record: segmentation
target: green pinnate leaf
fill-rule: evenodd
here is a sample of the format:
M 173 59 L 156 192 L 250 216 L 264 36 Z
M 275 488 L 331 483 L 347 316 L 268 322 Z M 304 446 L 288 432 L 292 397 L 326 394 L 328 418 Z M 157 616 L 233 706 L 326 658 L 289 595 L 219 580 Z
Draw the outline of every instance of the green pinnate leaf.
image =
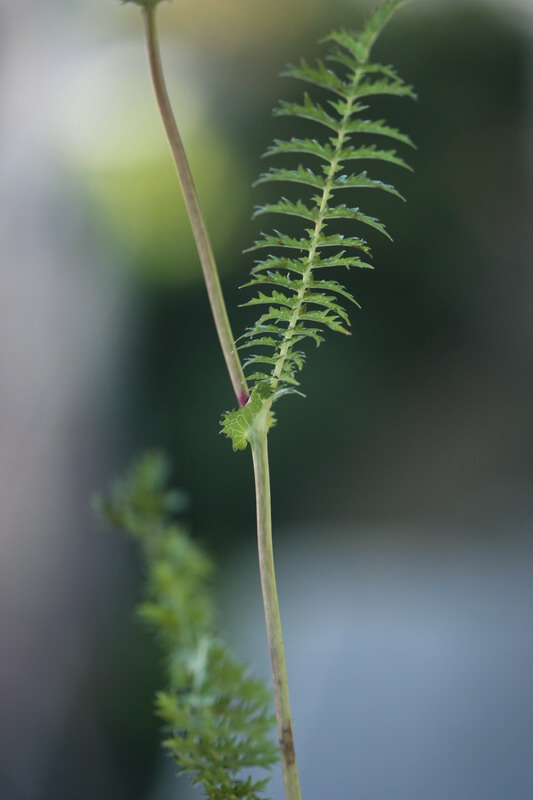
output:
M 292 310 L 284 307 L 269 306 L 267 313 L 262 314 L 257 323 L 257 324 L 262 325 L 275 321 L 279 323 L 290 323 L 292 316 Z
M 390 65 L 384 65 L 376 62 L 372 63 L 361 63 L 359 62 L 345 50 L 340 47 L 333 47 L 326 56 L 327 61 L 341 64 L 353 73 L 357 73 L 362 76 L 366 75 L 377 74 L 383 75 L 394 80 L 399 78 L 397 71 Z M 329 36 L 325 41 L 332 40 Z
M 248 248 L 245 252 L 249 252 L 267 247 L 280 247 L 308 251 L 312 248 L 309 239 L 297 239 L 293 237 L 287 236 L 275 230 L 274 234 L 261 234 L 262 238 L 256 241 L 252 247 Z
M 248 349 L 252 347 L 259 346 L 266 346 L 276 348 L 279 343 L 279 339 L 272 337 L 259 336 L 252 341 L 246 342 L 238 347 L 239 350 Z
M 347 123 L 346 128 L 347 133 L 361 133 L 371 135 L 385 136 L 401 142 L 409 146 L 414 147 L 412 140 L 409 137 L 398 130 L 386 124 L 384 120 L 373 121 L 369 120 L 354 119 Z
M 353 256 L 344 256 L 345 251 L 342 251 L 334 256 L 326 258 L 315 259 L 312 264 L 313 270 L 325 268 L 344 267 L 348 268 L 355 267 L 373 269 L 374 266 Z M 344 242 L 338 242 L 341 244 Z
M 275 291 L 270 295 L 265 295 L 261 292 L 255 297 L 243 304 L 241 304 L 241 307 L 264 304 L 268 305 L 274 303 L 291 308 L 293 308 L 295 303 L 295 298 L 286 295 L 280 292 Z
M 299 317 L 303 321 L 307 321 L 319 323 L 324 326 L 329 328 L 335 332 L 349 335 L 349 331 L 344 327 L 338 315 L 325 311 L 312 311 L 304 310 Z
M 360 65 L 363 65 L 367 57 L 364 46 L 360 41 L 359 36 L 355 31 L 351 32 L 343 28 L 333 31 L 321 41 L 326 42 L 334 42 L 341 48 L 349 53 L 353 57 L 352 61 L 347 64 L 354 67 L 354 71 L 358 70 Z
M 263 336 L 270 333 L 277 336 L 281 341 L 284 332 L 279 329 L 276 325 L 270 324 L 264 324 L 259 321 L 257 321 L 253 326 L 249 327 L 241 337 L 237 341 L 244 339 L 249 339 L 255 336 Z
M 394 195 L 400 199 L 404 199 L 400 193 L 396 190 L 394 186 L 369 178 L 366 171 L 356 175 L 345 174 L 336 176 L 332 183 L 333 189 L 364 188 L 379 189 Z
M 397 156 L 396 151 L 392 150 L 385 150 L 379 149 L 374 145 L 359 147 L 347 147 L 342 149 L 338 158 L 342 162 L 354 160 L 380 160 L 405 168 L 412 172 L 412 169 L 401 157 Z
M 376 40 L 396 9 L 402 4 L 405 0 L 386 0 L 367 20 L 361 32 L 349 31 L 342 29 L 333 32 L 322 41 L 326 42 L 333 41 L 353 56 L 358 64 L 364 65 L 369 58 L 371 49 Z
M 252 268 L 251 273 L 253 276 L 264 270 L 281 269 L 285 269 L 290 272 L 294 272 L 300 274 L 304 274 L 307 264 L 307 259 L 292 259 L 284 257 L 278 257 L 274 255 L 271 255 L 267 258 L 256 262 Z
M 259 179 L 255 182 L 254 186 L 261 184 L 275 181 L 300 183 L 315 188 L 324 189 L 326 182 L 325 178 L 313 172 L 310 168 L 306 168 L 300 165 L 294 170 L 279 168 L 272 168 L 267 172 L 260 175 Z
M 368 110 L 368 105 L 362 105 L 364 104 L 354 102 L 353 97 L 346 100 L 329 100 L 328 103 L 337 113 L 342 118 L 350 118 L 359 112 Z M 345 127 L 340 121 L 339 127 Z
M 292 278 L 290 275 L 284 273 L 268 271 L 265 273 L 260 273 L 241 288 L 245 286 L 252 286 L 264 284 L 273 284 L 283 288 L 287 288 L 295 292 L 299 291 L 303 284 L 301 280 Z
M 351 247 L 359 249 L 368 254 L 370 253 L 370 249 L 367 243 L 362 239 L 358 237 L 348 237 L 341 234 L 333 234 L 329 235 L 321 234 L 317 239 L 316 246 L 320 248 L 336 246 Z M 333 266 L 330 264 L 322 264 L 318 261 L 313 264 L 313 269 L 322 266 Z
M 311 289 L 326 290 L 335 292 L 341 295 L 360 308 L 359 303 L 358 303 L 350 292 L 347 291 L 342 285 L 335 281 L 320 280 L 316 280 L 309 283 L 308 286 Z
M 334 207 L 330 207 L 326 210 L 324 218 L 327 219 L 347 219 L 361 222 L 377 230 L 383 234 L 388 238 L 391 239 L 383 224 L 377 219 L 362 212 L 357 208 L 350 208 L 343 204 Z
M 298 66 L 289 65 L 282 73 L 283 76 L 291 77 L 312 83 L 318 86 L 332 91 L 344 97 L 350 88 L 349 84 L 345 84 L 332 70 L 327 68 L 322 61 L 318 61 L 316 67 L 311 67 L 303 58 Z
M 311 64 L 304 60 L 288 67 L 284 74 L 310 83 L 337 95 L 322 106 L 305 93 L 302 102 L 283 102 L 275 111 L 276 116 L 294 116 L 317 123 L 330 130 L 327 136 L 276 139 L 265 156 L 302 156 L 320 159 L 318 170 L 303 164 L 293 167 L 274 167 L 260 176 L 257 184 L 280 182 L 301 184 L 313 190 L 312 198 L 294 200 L 286 197 L 257 207 L 254 216 L 270 213 L 294 217 L 304 222 L 302 234 L 277 231 L 262 235 L 249 250 L 267 249 L 267 255 L 252 267 L 252 277 L 247 286 L 271 285 L 271 292 L 261 291 L 244 306 L 266 305 L 267 309 L 244 335 L 247 349 L 257 343 L 266 352 L 262 355 L 253 354 L 248 361 L 248 365 L 270 367 L 272 372 L 262 369 L 250 377 L 252 383 L 269 386 L 276 399 L 297 385 L 296 375 L 304 364 L 304 351 L 296 349 L 297 344 L 311 339 L 317 345 L 321 343 L 323 328 L 347 334 L 349 323 L 347 311 L 339 301 L 343 298 L 358 306 L 351 293 L 336 281 L 322 280 L 317 277 L 320 270 L 341 267 L 373 268 L 361 255 L 371 257 L 370 245 L 362 237 L 329 231 L 331 222 L 337 231 L 340 221 L 356 223 L 391 238 L 383 222 L 355 205 L 335 202 L 337 191 L 350 192 L 362 189 L 376 189 L 402 199 L 401 193 L 391 184 L 370 176 L 366 171 L 351 173 L 345 169 L 348 162 L 370 160 L 411 169 L 395 150 L 379 147 L 371 140 L 375 137 L 387 137 L 403 145 L 414 146 L 408 136 L 383 120 L 368 119 L 367 99 L 376 96 L 415 97 L 413 88 L 402 80 L 393 68 L 372 61 L 370 55 L 373 43 L 401 1 L 388 0 L 368 18 L 360 31 L 334 31 L 327 40 L 331 47 L 324 60 Z M 281 257 L 274 254 L 277 247 L 298 250 L 296 257 Z M 367 138 L 358 147 L 353 139 L 361 134 Z M 337 250 L 333 256 L 324 255 L 330 247 Z
M 380 95 L 393 95 L 401 97 L 404 96 L 416 99 L 416 95 L 412 86 L 408 85 L 399 78 L 391 79 L 384 78 L 379 80 L 370 80 L 361 82 L 354 91 L 357 98 Z
M 302 369 L 306 359 L 306 353 L 303 351 L 292 350 L 288 356 L 286 362 L 289 368 L 289 369 L 293 367 L 298 370 Z
M 365 55 L 363 62 L 369 58 L 371 49 L 373 45 L 391 18 L 396 9 L 404 3 L 404 0 L 386 0 L 382 5 L 377 7 L 375 11 L 369 16 L 361 32 L 358 36 L 358 40 Z
M 275 140 L 272 146 L 267 149 L 265 156 L 272 156 L 282 154 L 302 153 L 310 155 L 314 155 L 330 163 L 334 154 L 334 147 L 331 143 L 322 144 L 315 139 L 303 139 L 293 138 L 288 141 Z
M 284 198 L 275 203 L 256 207 L 253 218 L 268 213 L 276 213 L 294 216 L 311 221 L 315 221 L 318 213 L 318 207 L 314 207 L 310 208 L 300 200 L 293 202 Z
M 255 372 L 247 378 L 248 380 L 258 386 L 265 385 L 269 385 L 270 379 L 270 374 L 262 372 Z
M 347 312 L 339 303 L 336 297 L 315 291 L 307 291 L 303 298 L 304 304 L 314 304 L 322 306 L 334 312 L 350 326 L 349 318 Z
M 306 324 L 300 323 L 294 327 L 292 340 L 294 344 L 307 338 L 310 338 L 315 344 L 318 347 L 324 340 L 321 328 L 310 327 L 306 321 Z
M 243 365 L 246 369 L 250 365 L 259 363 L 262 364 L 267 364 L 273 366 L 276 364 L 276 360 L 274 357 L 270 357 L 264 354 L 259 354 L 250 356 L 245 360 Z
M 327 112 L 321 105 L 313 102 L 307 93 L 305 93 L 303 103 L 298 103 L 282 101 L 278 107 L 274 109 L 274 115 L 279 116 L 294 116 L 313 121 L 325 126 L 337 132 L 340 127 L 340 121 Z

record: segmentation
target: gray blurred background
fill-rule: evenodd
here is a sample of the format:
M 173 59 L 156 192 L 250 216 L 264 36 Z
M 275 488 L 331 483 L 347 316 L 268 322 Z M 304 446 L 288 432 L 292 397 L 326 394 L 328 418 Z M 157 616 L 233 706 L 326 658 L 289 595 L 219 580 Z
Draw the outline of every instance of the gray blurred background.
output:
M 374 109 L 417 141 L 413 173 L 389 174 L 409 203 L 380 198 L 364 207 L 384 218 L 396 242 L 373 240 L 375 272 L 353 271 L 344 278 L 364 308 L 352 315 L 353 337 L 329 337 L 302 374 L 307 400 L 290 398 L 280 404 L 272 444 L 275 533 L 298 749 L 305 800 L 530 800 L 533 781 L 532 381 L 533 283 L 533 7 L 530 1 L 456 2 L 414 0 L 399 13 L 377 47 L 377 59 L 393 64 L 419 90 L 419 103 L 393 100 Z M 131 616 L 139 591 L 140 566 L 129 542 L 102 529 L 90 514 L 90 497 L 146 447 L 163 446 L 174 458 L 176 482 L 190 493 L 190 527 L 218 559 L 222 628 L 258 673 L 267 674 L 254 541 L 254 511 L 249 454 L 235 454 L 218 433 L 219 412 L 233 407 L 232 393 L 217 346 L 187 222 L 149 85 L 138 8 L 109 0 L 0 0 L 0 800 L 164 800 L 189 796 L 161 751 L 151 697 L 163 680 L 157 648 Z M 216 248 L 236 332 L 253 318 L 237 308 L 251 259 L 241 254 L 262 228 L 249 214 L 268 194 L 249 186 L 265 164 L 258 159 L 273 138 L 291 136 L 292 122 L 271 117 L 277 100 L 300 97 L 301 85 L 276 77 L 287 61 L 320 53 L 315 42 L 337 25 L 356 26 L 371 5 L 359 0 L 178 0 L 159 9 L 170 86 Z M 270 797 L 282 798 L 277 774 Z

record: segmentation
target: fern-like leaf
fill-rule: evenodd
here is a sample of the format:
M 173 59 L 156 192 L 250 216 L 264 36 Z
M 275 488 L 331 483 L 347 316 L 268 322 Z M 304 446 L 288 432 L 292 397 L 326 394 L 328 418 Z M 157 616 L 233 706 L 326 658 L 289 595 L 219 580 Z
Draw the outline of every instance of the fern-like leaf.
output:
M 300 165 L 295 169 L 271 168 L 267 173 L 263 173 L 254 184 L 254 186 L 265 183 L 276 181 L 300 183 L 314 188 L 318 188 L 324 190 L 326 186 L 326 178 L 315 173 L 312 169 L 304 167 Z
M 253 216 L 256 217 L 266 213 L 278 213 L 295 216 L 311 221 L 316 221 L 317 211 L 316 206 L 311 208 L 299 200 L 295 203 L 283 197 L 278 203 L 257 207 Z
M 284 76 L 298 78 L 331 91 L 344 97 L 347 97 L 350 90 L 350 85 L 346 83 L 331 70 L 326 67 L 321 61 L 317 61 L 316 67 L 312 67 L 303 59 L 298 67 L 291 65 L 281 73 Z
M 248 378 L 260 390 L 254 401 L 260 411 L 259 396 L 271 399 L 294 389 L 305 358 L 298 344 L 308 338 L 320 345 L 323 329 L 348 334 L 349 320 L 343 301 L 358 304 L 344 286 L 338 282 L 319 278 L 319 270 L 335 267 L 371 267 L 358 255 L 370 256 L 370 246 L 358 233 L 357 226 L 362 225 L 391 238 L 383 223 L 354 206 L 338 202 L 336 193 L 362 189 L 377 189 L 401 199 L 398 189 L 365 171 L 350 171 L 350 165 L 357 161 L 382 162 L 409 169 L 408 164 L 394 150 L 378 147 L 371 137 L 386 137 L 408 146 L 413 146 L 408 136 L 383 120 L 368 119 L 367 98 L 385 95 L 414 98 L 414 90 L 400 78 L 394 69 L 371 60 L 371 47 L 401 0 L 388 0 L 368 18 L 361 32 L 336 30 L 325 40 L 330 48 L 324 59 L 311 64 L 304 60 L 287 68 L 283 74 L 330 91 L 333 96 L 322 105 L 305 92 L 302 102 L 282 102 L 274 112 L 278 116 L 297 116 L 328 129 L 329 135 L 305 138 L 276 139 L 265 156 L 298 155 L 315 159 L 312 166 L 298 164 L 292 168 L 273 167 L 259 177 L 256 184 L 278 182 L 299 184 L 309 194 L 297 200 L 285 198 L 257 207 L 254 216 L 269 214 L 296 217 L 305 223 L 301 235 L 288 235 L 277 230 L 262 235 L 248 251 L 267 249 L 269 254 L 254 265 L 248 286 L 258 287 L 259 292 L 243 306 L 266 305 L 267 309 L 242 337 L 239 347 L 252 353 L 245 364 L 252 368 L 261 367 Z M 355 228 L 347 235 L 327 230 L 330 222 L 340 220 Z M 235 414 L 240 415 L 243 429 L 250 430 L 250 419 L 244 420 L 247 411 L 242 409 Z M 293 257 L 276 255 L 277 248 L 297 251 Z M 238 447 L 246 446 L 246 432 L 239 440 Z M 339 251 L 334 255 L 326 255 L 332 246 Z M 360 136 L 366 137 L 362 143 L 356 141 Z M 349 250 L 355 250 L 357 256 L 350 256 Z
M 213 603 L 210 594 L 210 579 L 213 569 L 212 563 L 175 520 L 175 512 L 183 508 L 183 494 L 166 489 L 168 466 L 161 454 L 150 454 L 139 461 L 127 477 L 114 486 L 109 496 L 99 500 L 99 509 L 113 525 L 129 532 L 140 545 L 146 565 L 146 598 L 139 608 L 139 614 L 157 634 L 166 655 L 168 688 L 157 695 L 156 708 L 168 731 L 164 746 L 176 758 L 179 773 L 189 773 L 194 784 L 202 783 L 208 800 L 226 800 L 230 798 L 258 800 L 268 780 L 254 780 L 247 773 L 251 768 L 272 766 L 278 759 L 277 747 L 269 737 L 273 724 L 270 694 L 262 683 L 251 678 L 245 667 L 234 659 L 226 646 L 215 634 Z
M 409 136 L 386 124 L 384 120 L 372 121 L 373 120 L 352 119 L 347 122 L 345 128 L 347 134 L 360 133 L 370 135 L 370 134 L 389 137 L 409 146 L 414 147 L 413 143 Z
M 319 104 L 314 103 L 306 92 L 303 102 L 301 104 L 285 101 L 281 102 L 278 108 L 274 109 L 275 116 L 294 116 L 313 121 L 325 126 L 337 133 L 338 127 L 338 119 L 329 113 Z

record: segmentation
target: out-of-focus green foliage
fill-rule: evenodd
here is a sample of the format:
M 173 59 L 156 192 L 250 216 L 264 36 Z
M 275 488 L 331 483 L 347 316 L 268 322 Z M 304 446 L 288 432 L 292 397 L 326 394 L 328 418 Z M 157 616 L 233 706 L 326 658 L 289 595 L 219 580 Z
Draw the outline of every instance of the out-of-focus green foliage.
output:
M 140 545 L 146 564 L 145 601 L 139 606 L 139 614 L 156 632 L 166 655 L 168 688 L 157 695 L 157 712 L 164 720 L 170 734 L 164 744 L 176 759 L 179 771 L 190 774 L 194 784 L 201 783 L 209 800 L 245 799 L 256 800 L 269 779 L 256 780 L 245 773 L 253 767 L 270 768 L 278 759 L 277 750 L 269 736 L 273 722 L 270 709 L 270 694 L 262 683 L 249 677 L 245 666 L 235 660 L 224 643 L 215 634 L 213 602 L 210 593 L 211 561 L 173 517 L 183 506 L 183 494 L 167 489 L 168 464 L 161 454 L 149 454 L 140 460 L 126 477 L 115 484 L 108 496 L 99 500 L 98 507 L 108 521 L 131 534 Z

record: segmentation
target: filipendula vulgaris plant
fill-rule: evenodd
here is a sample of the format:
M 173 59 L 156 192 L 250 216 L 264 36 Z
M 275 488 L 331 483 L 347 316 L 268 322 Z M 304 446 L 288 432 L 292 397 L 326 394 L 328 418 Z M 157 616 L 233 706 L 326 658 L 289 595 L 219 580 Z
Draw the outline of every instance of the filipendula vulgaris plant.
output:
M 257 287 L 257 295 L 242 305 L 266 308 L 255 323 L 235 343 L 226 309 L 212 249 L 188 162 L 168 96 L 161 63 L 155 15 L 160 0 L 126 0 L 142 7 L 151 75 L 159 108 L 178 173 L 197 248 L 218 336 L 239 409 L 223 414 L 222 429 L 237 450 L 251 449 L 255 479 L 259 563 L 272 675 L 276 726 L 286 800 L 302 800 L 293 738 L 288 685 L 273 558 L 268 445 L 268 434 L 274 423 L 273 406 L 285 394 L 300 393 L 298 377 L 306 358 L 306 344 L 321 344 L 325 330 L 348 334 L 349 320 L 346 304 L 358 304 L 349 291 L 329 274 L 336 267 L 369 267 L 370 245 L 359 233 L 369 229 L 389 236 L 382 222 L 343 199 L 358 190 L 376 189 L 401 198 L 394 187 L 358 169 L 358 162 L 382 162 L 410 168 L 386 141 L 412 146 L 410 138 L 384 121 L 368 119 L 367 99 L 381 94 L 415 98 L 414 92 L 392 68 L 371 60 L 375 41 L 403 0 L 387 0 L 368 19 L 360 31 L 336 30 L 323 41 L 329 47 L 324 59 L 312 65 L 303 60 L 282 73 L 330 92 L 330 99 L 321 105 L 306 92 L 300 102 L 282 102 L 273 113 L 309 121 L 310 137 L 275 141 L 265 155 L 294 155 L 313 164 L 291 168 L 272 167 L 256 183 L 284 182 L 302 184 L 303 199 L 292 201 L 282 197 L 278 202 L 258 207 L 255 214 L 290 215 L 302 220 L 302 233 L 296 238 L 277 230 L 264 234 L 249 250 L 266 253 L 252 268 L 248 287 Z M 166 468 L 161 457 L 152 456 L 139 463 L 130 476 L 100 505 L 110 520 L 138 538 L 148 563 L 147 600 L 140 612 L 159 630 L 169 658 L 169 689 L 158 697 L 158 708 L 171 733 L 166 744 L 176 758 L 179 770 L 189 772 L 212 799 L 256 798 L 266 781 L 254 782 L 245 770 L 259 766 L 268 767 L 277 759 L 267 734 L 269 726 L 268 703 L 261 685 L 251 680 L 215 636 L 212 604 L 208 597 L 209 562 L 171 517 L 174 496 L 165 492 L 163 477 Z M 345 222 L 347 234 L 327 232 L 330 221 Z

